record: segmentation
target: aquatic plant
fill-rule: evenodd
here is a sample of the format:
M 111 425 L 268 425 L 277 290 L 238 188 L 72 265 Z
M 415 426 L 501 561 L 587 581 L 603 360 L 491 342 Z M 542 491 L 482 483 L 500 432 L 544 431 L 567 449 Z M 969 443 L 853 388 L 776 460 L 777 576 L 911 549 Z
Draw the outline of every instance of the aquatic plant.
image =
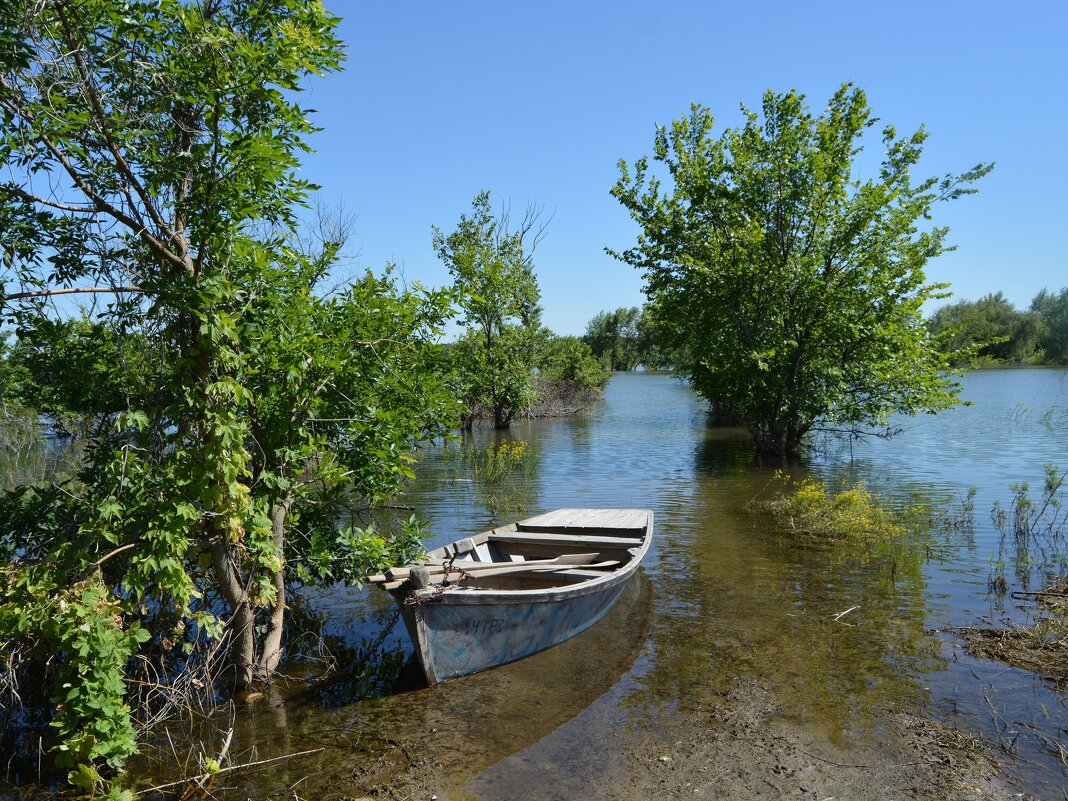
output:
M 826 539 L 881 539 L 902 536 L 914 527 L 906 524 L 922 510 L 912 506 L 899 510 L 891 510 L 880 497 L 874 494 L 861 482 L 838 492 L 831 492 L 823 482 L 808 477 L 799 481 L 777 470 L 774 480 L 785 487 L 772 498 L 754 503 L 754 508 L 772 518 L 778 528 L 785 531 Z
M 977 487 L 970 487 L 965 495 L 961 497 L 958 504 L 951 509 L 947 508 L 937 510 L 932 516 L 932 528 L 936 531 L 942 533 L 958 532 L 970 535 L 974 533 L 975 525 L 975 500 L 977 493 Z
M 447 446 L 445 451 L 449 466 L 448 473 L 452 481 L 470 482 L 475 499 L 492 514 L 505 510 L 521 511 L 528 507 L 528 490 L 536 471 L 538 453 L 524 440 L 503 440 L 484 448 L 471 445 Z
M 1046 464 L 1043 469 L 1045 474 L 1040 496 L 1033 500 L 1028 482 L 1020 482 L 1010 485 L 1011 499 L 1007 507 L 996 499 L 991 511 L 991 519 L 1000 536 L 996 561 L 1004 563 L 1011 539 L 1012 557 L 1018 583 L 1026 590 L 1029 586 L 1035 568 L 1049 575 L 1064 574 L 1068 559 L 1065 547 L 1065 529 L 1068 524 L 1068 510 L 1064 509 L 1060 495 L 1066 475 L 1054 465 Z
M 1013 599 L 1034 601 L 1035 607 L 1025 610 L 1027 622 L 997 629 L 986 628 L 966 630 L 963 634 L 971 653 L 996 659 L 1061 680 L 1068 664 L 1068 551 L 1065 547 L 1065 532 L 1068 520 L 1060 495 L 1066 475 L 1054 465 L 1046 464 L 1041 494 L 1033 500 L 1028 483 L 1018 482 L 1010 485 L 1011 499 L 1007 507 L 995 500 L 990 517 L 1000 534 L 998 553 L 992 557 L 988 580 L 988 591 L 999 598 L 1009 592 L 1011 586 L 1006 576 L 1007 554 L 1010 550 L 1017 585 L 1021 588 L 1012 592 Z M 1041 582 L 1041 589 L 1030 592 L 1029 587 L 1036 573 Z

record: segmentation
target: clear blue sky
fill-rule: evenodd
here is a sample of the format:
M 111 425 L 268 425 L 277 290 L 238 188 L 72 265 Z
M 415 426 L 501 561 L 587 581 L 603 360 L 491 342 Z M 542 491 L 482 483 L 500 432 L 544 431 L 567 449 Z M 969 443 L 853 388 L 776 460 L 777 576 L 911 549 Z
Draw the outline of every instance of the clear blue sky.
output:
M 997 161 L 997 169 L 980 183 L 981 194 L 940 206 L 935 222 L 949 225 L 958 250 L 931 263 L 928 278 L 951 283 L 956 297 L 972 299 L 1000 289 L 1022 309 L 1040 288 L 1068 286 L 1065 239 L 1068 185 L 1068 6 L 1061 2 L 819 2 L 557 2 L 364 2 L 325 0 L 329 9 L 344 18 L 341 33 L 350 51 L 345 72 L 315 83 L 303 98 L 325 130 L 315 136 L 304 173 L 359 218 L 354 238 L 360 264 L 377 269 L 395 260 L 407 278 L 435 286 L 447 283 L 448 275 L 431 248 L 431 225 L 451 230 L 481 188 L 520 212 L 531 201 L 555 215 L 534 260 L 545 307 L 544 322 L 559 333 L 581 333 L 597 311 L 642 303 L 640 275 L 604 253 L 605 246 L 625 247 L 634 241 L 635 227 L 610 194 L 620 157 L 632 160 L 651 151 L 655 123 L 668 123 L 698 101 L 714 110 L 719 128 L 738 124 L 740 102 L 757 108 L 762 91 L 799 89 L 818 110 L 842 82 L 851 81 L 865 90 L 876 116 L 905 132 L 926 124 L 925 175 L 962 171 L 981 161 Z

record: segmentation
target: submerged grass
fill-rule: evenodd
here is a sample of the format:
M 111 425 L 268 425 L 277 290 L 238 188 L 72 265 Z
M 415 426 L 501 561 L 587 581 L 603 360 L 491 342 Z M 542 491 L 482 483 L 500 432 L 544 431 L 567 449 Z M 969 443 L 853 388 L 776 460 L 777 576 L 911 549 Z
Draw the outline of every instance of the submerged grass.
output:
M 903 536 L 913 530 L 915 518 L 926 515 L 926 507 L 910 506 L 904 509 L 893 509 L 861 482 L 837 492 L 830 491 L 823 482 L 810 478 L 796 480 L 778 470 L 773 481 L 782 487 L 771 499 L 753 501 L 750 508 L 770 518 L 777 529 L 783 532 L 827 540 L 844 541 L 883 540 Z
M 974 655 L 998 660 L 1017 667 L 1032 671 L 1050 680 L 1059 688 L 1068 688 L 1068 580 L 1063 577 L 1049 583 L 1042 591 L 1014 594 L 1018 598 L 1027 598 L 1037 603 L 1029 625 L 1016 625 L 1001 629 L 978 628 L 965 630 L 963 636 L 968 651 Z
M 537 453 L 525 440 L 503 440 L 486 447 L 477 447 L 467 444 L 447 445 L 445 452 L 448 478 L 452 481 L 469 483 L 472 489 L 472 500 L 492 514 L 508 511 L 522 512 L 531 506 L 535 489 L 538 460 Z
M 1014 600 L 1034 603 L 1034 607 L 1025 607 L 1028 622 L 1000 628 L 972 628 L 961 632 L 968 650 L 974 655 L 994 659 L 1035 672 L 1062 687 L 1068 686 L 1068 514 L 1061 497 L 1066 475 L 1055 466 L 1047 463 L 1043 483 L 1037 497 L 1032 497 L 1029 485 L 1023 482 L 1010 485 L 1011 498 L 1007 506 L 995 501 L 990 518 L 999 534 L 998 551 L 992 557 L 987 588 L 1000 605 L 1014 586 L 1020 588 L 1010 593 Z M 1041 586 L 1040 590 L 1030 591 L 1032 585 Z

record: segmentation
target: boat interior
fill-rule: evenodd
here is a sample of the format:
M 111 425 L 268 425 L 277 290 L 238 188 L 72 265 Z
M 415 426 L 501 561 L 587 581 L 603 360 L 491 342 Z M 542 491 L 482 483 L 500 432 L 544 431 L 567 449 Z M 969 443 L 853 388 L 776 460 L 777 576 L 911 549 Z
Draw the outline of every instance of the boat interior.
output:
M 429 568 L 431 583 L 456 584 L 455 590 L 476 589 L 515 590 L 560 587 L 600 577 L 618 570 L 640 554 L 649 530 L 648 513 L 643 510 L 558 510 L 553 512 L 466 538 L 430 552 L 425 567 Z M 395 571 L 395 580 L 404 580 L 401 571 Z M 450 565 L 454 570 L 445 573 L 445 565 Z
M 394 568 L 382 575 L 368 577 L 369 581 L 391 592 L 404 594 L 411 591 L 446 587 L 455 590 L 515 590 L 563 587 L 609 575 L 640 559 L 646 549 L 652 526 L 652 513 L 639 509 L 560 509 L 447 544 L 428 553 L 426 563 Z

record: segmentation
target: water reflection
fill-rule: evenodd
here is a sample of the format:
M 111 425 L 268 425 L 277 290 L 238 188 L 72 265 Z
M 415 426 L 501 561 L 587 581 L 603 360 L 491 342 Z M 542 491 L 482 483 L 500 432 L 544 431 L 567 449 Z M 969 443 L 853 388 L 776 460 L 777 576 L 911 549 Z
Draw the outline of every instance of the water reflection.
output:
M 653 726 L 665 715 L 691 715 L 700 704 L 741 676 L 771 688 L 782 702 L 778 712 L 837 742 L 878 736 L 877 713 L 905 702 L 919 705 L 971 734 L 1002 737 L 1005 721 L 1026 723 L 1054 742 L 1063 739 L 1064 699 L 1030 674 L 970 657 L 960 649 L 951 627 L 1002 616 L 985 584 L 999 541 L 987 513 L 995 498 L 1007 499 L 1013 481 L 1041 482 L 1043 462 L 1068 461 L 1068 428 L 1059 424 L 1068 371 L 981 372 L 965 378 L 965 394 L 976 404 L 933 417 L 900 421 L 905 432 L 895 440 L 825 449 L 800 472 L 842 487 L 860 480 L 892 503 L 949 511 L 943 522 L 904 539 L 845 550 L 778 537 L 747 511 L 747 502 L 766 492 L 774 468 L 755 463 L 745 432 L 708 429 L 704 405 L 680 382 L 668 376 L 621 374 L 612 379 L 606 402 L 577 419 L 522 422 L 506 435 L 480 430 L 464 444 L 483 450 L 504 441 L 526 441 L 537 463 L 516 492 L 502 498 L 461 475 L 442 448 L 427 452 L 407 503 L 433 527 L 432 547 L 516 518 L 566 506 L 650 506 L 656 513 L 656 538 L 644 566 L 637 598 L 573 641 L 514 665 L 418 692 L 349 703 L 343 690 L 333 696 L 291 691 L 239 716 L 242 748 L 260 758 L 320 746 L 327 751 L 275 770 L 231 795 L 279 793 L 305 775 L 300 797 L 352 795 L 423 769 L 456 786 L 471 776 L 470 793 L 506 797 L 518 779 L 529 782 L 511 796 L 545 797 L 546 776 L 572 772 L 594 783 L 615 735 L 629 727 Z M 330 616 L 325 629 L 348 639 L 376 635 L 390 615 L 388 598 L 337 589 L 314 600 Z M 1028 790 L 1040 795 L 1062 783 L 1060 761 L 1034 737 L 1021 736 L 1013 743 Z M 972 526 L 953 523 L 970 487 L 977 487 Z M 403 632 L 394 632 L 387 645 L 410 649 Z M 1023 620 L 1023 612 L 1010 602 L 1003 614 Z M 555 774 L 545 772 L 549 757 L 559 758 Z M 1015 410 L 1025 398 L 1031 411 Z
M 337 685 L 332 685 L 325 696 L 321 688 L 279 687 L 264 701 L 230 715 L 220 715 L 162 738 L 134 770 L 159 782 L 169 774 L 153 762 L 174 764 L 168 752 L 170 742 L 202 741 L 218 749 L 228 728 L 234 729 L 231 750 L 235 762 L 262 760 L 316 751 L 272 765 L 269 771 L 234 774 L 212 790 L 216 797 L 240 798 L 288 795 L 299 781 L 301 798 L 332 798 L 373 793 L 399 781 L 411 781 L 429 769 L 446 777 L 449 784 L 463 783 L 487 766 L 546 737 L 613 687 L 634 663 L 645 642 L 653 610 L 651 581 L 640 575 L 630 582 L 616 605 L 602 622 L 563 644 L 513 664 L 429 688 L 367 700 L 351 697 L 338 705 Z

